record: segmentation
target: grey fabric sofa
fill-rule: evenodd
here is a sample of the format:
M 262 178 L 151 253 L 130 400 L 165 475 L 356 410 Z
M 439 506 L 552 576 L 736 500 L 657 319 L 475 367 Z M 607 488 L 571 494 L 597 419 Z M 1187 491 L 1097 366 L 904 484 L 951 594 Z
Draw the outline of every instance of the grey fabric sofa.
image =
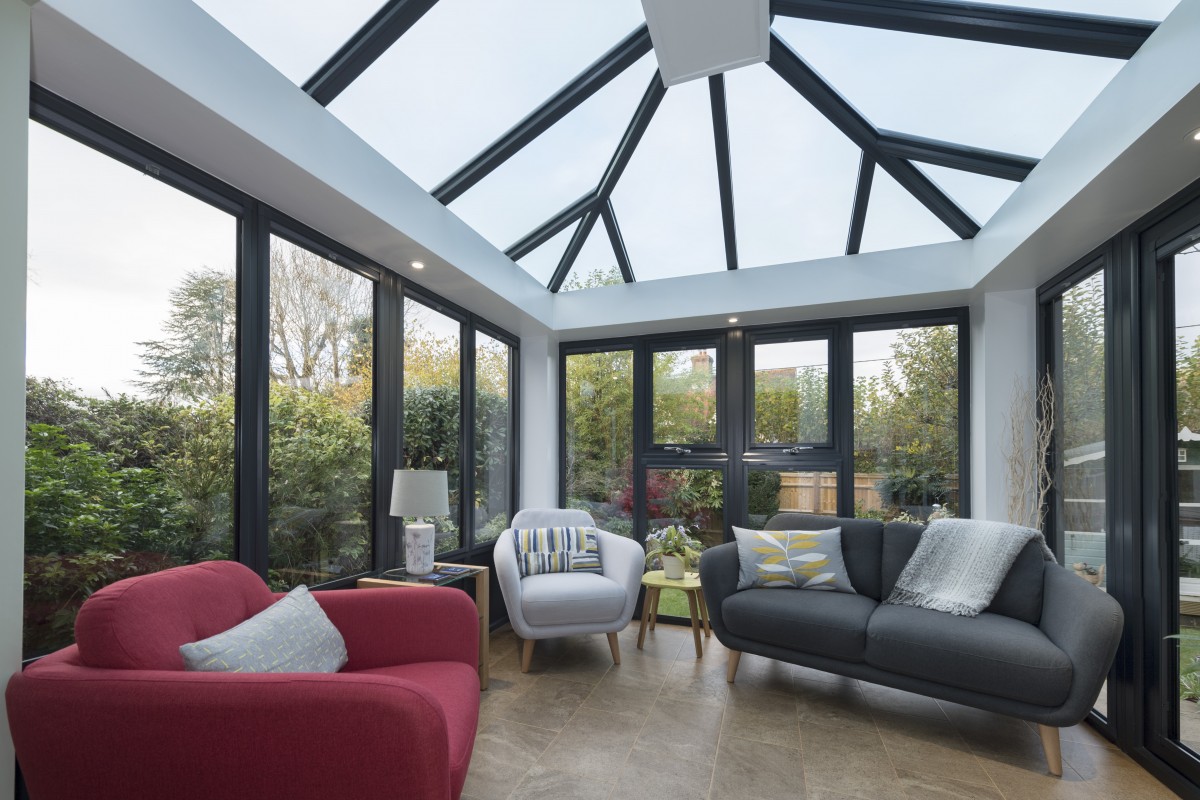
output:
M 1032 541 L 1018 556 L 990 606 L 975 619 L 930 610 L 883 604 L 920 540 L 922 525 L 785 513 L 768 520 L 766 530 L 818 530 L 840 525 L 846 569 L 858 594 L 773 588 L 737 591 L 738 557 L 735 543 L 720 544 L 702 554 L 700 574 L 713 629 L 720 642 L 731 650 L 726 679 L 733 683 L 742 651 L 1037 722 L 1051 774 L 1062 775 L 1058 728 L 1081 722 L 1091 709 L 1113 661 L 1123 623 L 1122 610 L 1116 600 L 1057 564 L 1044 561 L 1037 543 Z

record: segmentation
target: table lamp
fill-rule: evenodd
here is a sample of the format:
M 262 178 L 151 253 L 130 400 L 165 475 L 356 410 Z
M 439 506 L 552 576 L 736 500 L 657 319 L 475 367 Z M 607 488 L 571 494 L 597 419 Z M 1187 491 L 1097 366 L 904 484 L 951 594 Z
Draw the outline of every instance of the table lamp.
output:
M 404 524 L 405 569 L 411 575 L 423 575 L 433 571 L 434 553 L 434 525 L 423 521 L 424 516 L 444 516 L 449 514 L 447 472 L 428 470 L 395 470 L 392 488 L 390 515 L 400 517 L 416 517 L 416 522 Z

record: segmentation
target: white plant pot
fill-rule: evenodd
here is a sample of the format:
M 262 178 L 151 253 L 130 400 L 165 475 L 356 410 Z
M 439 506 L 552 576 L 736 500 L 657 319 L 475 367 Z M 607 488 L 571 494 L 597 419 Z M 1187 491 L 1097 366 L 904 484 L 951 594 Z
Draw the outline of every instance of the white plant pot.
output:
M 666 579 L 679 580 L 684 578 L 685 572 L 685 567 L 684 560 L 676 556 L 666 555 L 661 558 L 663 565 Z

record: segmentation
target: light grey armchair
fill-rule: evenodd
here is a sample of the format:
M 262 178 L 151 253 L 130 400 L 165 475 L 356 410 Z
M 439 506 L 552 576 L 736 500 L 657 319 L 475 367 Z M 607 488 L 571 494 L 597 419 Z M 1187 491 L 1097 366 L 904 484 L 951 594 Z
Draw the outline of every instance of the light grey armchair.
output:
M 630 624 L 637 601 L 644 564 L 644 551 L 635 541 L 598 529 L 598 537 L 603 573 L 551 573 L 520 577 L 513 530 L 549 527 L 596 527 L 588 512 L 572 509 L 523 509 L 514 516 L 511 527 L 500 535 L 494 549 L 495 569 L 513 630 L 524 640 L 521 665 L 523 673 L 529 670 L 536 640 L 579 634 L 606 633 L 615 665 L 621 663 L 617 633 Z

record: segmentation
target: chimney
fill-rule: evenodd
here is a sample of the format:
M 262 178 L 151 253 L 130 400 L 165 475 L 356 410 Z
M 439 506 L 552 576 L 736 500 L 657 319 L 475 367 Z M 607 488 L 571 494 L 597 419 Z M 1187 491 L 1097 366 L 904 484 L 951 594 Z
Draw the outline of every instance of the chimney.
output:
M 701 351 L 691 356 L 692 368 L 694 374 L 712 375 L 713 358 L 709 355 L 707 351 Z

